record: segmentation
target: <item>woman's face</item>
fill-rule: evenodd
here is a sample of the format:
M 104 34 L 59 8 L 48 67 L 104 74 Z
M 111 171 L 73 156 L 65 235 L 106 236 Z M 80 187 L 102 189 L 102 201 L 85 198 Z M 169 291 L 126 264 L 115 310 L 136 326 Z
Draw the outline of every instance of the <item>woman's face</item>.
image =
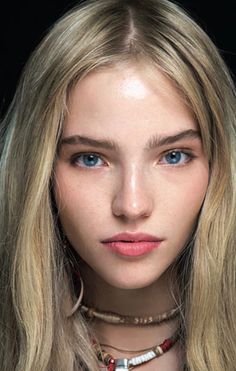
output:
M 140 288 L 151 284 L 159 278 L 173 262 L 188 241 L 197 219 L 208 185 L 208 162 L 204 154 L 199 131 L 193 117 L 179 94 L 167 77 L 157 70 L 152 71 L 153 80 L 148 73 L 148 66 L 132 65 L 104 69 L 90 74 L 77 84 L 71 93 L 69 104 L 69 112 L 65 122 L 55 172 L 54 193 L 61 221 L 65 234 L 72 245 L 86 263 L 106 282 L 118 288 Z M 137 256 L 133 256 L 132 251 L 138 251 L 133 243 L 119 248 L 112 249 L 102 241 L 122 232 L 135 233 L 145 233 L 156 237 L 158 241 L 153 249 L 142 250 Z

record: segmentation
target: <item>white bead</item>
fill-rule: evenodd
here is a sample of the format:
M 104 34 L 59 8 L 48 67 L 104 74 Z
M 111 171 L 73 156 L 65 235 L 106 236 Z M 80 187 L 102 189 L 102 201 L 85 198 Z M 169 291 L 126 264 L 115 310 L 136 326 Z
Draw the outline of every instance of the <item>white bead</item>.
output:
M 150 360 L 156 357 L 156 355 L 154 351 L 149 351 L 148 353 L 138 356 L 132 358 L 129 362 L 129 364 L 135 366 L 139 364 L 141 364 Z
M 159 345 L 157 348 L 161 356 L 163 353 L 164 353 L 161 347 Z
M 151 359 L 156 357 L 156 355 L 154 351 L 151 351 L 148 353 L 150 358 Z

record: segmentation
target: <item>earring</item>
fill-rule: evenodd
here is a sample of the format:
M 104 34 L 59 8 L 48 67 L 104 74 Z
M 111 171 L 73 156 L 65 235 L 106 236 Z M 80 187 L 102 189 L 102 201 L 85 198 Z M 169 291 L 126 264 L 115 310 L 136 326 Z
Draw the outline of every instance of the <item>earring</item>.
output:
M 73 272 L 76 272 L 75 264 L 77 263 L 73 249 L 64 233 L 62 235 L 62 245 L 64 254 L 68 261 Z
M 69 242 L 64 233 L 63 233 L 62 237 L 62 241 L 64 253 L 68 260 L 70 264 L 72 272 L 79 278 L 80 282 L 80 293 L 78 298 L 76 302 L 67 316 L 68 317 L 70 317 L 76 312 L 80 305 L 83 297 L 84 291 L 84 285 L 80 272 L 75 267 L 75 263 L 77 262 L 75 256 L 74 256 L 72 248 Z M 73 261 L 72 259 L 73 257 Z
M 77 310 L 79 307 L 81 303 L 83 296 L 84 290 L 84 286 L 82 278 L 79 272 L 75 272 L 76 276 L 78 276 L 80 280 L 80 283 L 81 287 L 79 296 L 76 302 L 72 308 L 70 312 L 67 316 L 68 317 L 72 316 Z

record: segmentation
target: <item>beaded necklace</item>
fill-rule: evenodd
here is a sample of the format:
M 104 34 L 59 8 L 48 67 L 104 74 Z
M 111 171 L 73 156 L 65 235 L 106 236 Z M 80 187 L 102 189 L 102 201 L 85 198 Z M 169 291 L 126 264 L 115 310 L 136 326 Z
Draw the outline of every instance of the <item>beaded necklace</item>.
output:
M 111 354 L 106 352 L 105 350 L 101 349 L 100 345 L 94 341 L 94 347 L 98 360 L 106 366 L 108 371 L 128 371 L 161 356 L 162 355 L 172 348 L 179 338 L 179 330 L 173 336 L 165 340 L 160 344 L 154 346 L 147 352 L 138 356 L 130 358 L 121 358 L 115 359 Z
M 180 312 L 180 308 L 178 307 L 172 309 L 167 312 L 153 316 L 148 315 L 143 317 L 139 316 L 123 316 L 116 313 L 110 312 L 99 311 L 93 308 L 88 307 L 81 303 L 80 308 L 80 312 L 84 314 L 87 319 L 91 319 L 96 318 L 103 321 L 114 324 L 141 325 L 162 324 L 160 323 L 166 322 L 177 317 Z

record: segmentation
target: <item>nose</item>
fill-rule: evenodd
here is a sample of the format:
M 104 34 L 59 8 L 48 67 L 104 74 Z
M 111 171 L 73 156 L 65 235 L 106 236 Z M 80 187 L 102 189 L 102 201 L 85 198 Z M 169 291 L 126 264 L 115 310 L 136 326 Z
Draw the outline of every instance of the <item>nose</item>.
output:
M 112 209 L 113 215 L 125 218 L 125 219 L 133 221 L 143 217 L 147 217 L 151 215 L 153 208 L 153 199 L 151 189 L 149 189 L 148 184 L 149 182 L 145 180 L 145 176 L 143 170 L 134 166 L 131 169 L 121 172 L 120 177 L 113 199 L 112 205 Z

